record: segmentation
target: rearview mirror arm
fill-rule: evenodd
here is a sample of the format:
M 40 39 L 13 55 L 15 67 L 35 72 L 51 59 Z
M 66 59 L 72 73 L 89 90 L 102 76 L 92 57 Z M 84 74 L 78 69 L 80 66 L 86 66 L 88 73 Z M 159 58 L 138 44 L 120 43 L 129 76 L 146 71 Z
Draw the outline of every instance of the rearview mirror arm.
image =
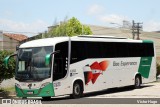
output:
M 60 50 L 58 50 L 53 52 L 49 55 L 52 56 L 54 54 L 60 53 Z
M 9 56 L 8 56 L 4 59 L 5 67 L 8 68 L 8 63 L 10 58 L 14 56 L 17 56 L 17 54 L 13 54 Z

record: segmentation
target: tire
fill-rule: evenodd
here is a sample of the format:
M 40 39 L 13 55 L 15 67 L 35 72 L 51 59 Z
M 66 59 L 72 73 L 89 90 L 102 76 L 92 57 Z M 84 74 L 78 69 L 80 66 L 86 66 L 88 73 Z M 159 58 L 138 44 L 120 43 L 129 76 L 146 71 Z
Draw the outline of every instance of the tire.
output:
M 77 82 L 75 84 L 74 82 L 73 88 L 73 92 L 71 96 L 71 98 L 75 98 L 73 99 L 78 98 L 82 97 L 83 93 L 83 91 L 81 87 L 81 84 Z
M 42 99 L 46 101 L 51 99 L 51 97 L 42 97 Z
M 140 76 L 136 76 L 135 79 L 135 88 L 137 89 L 141 87 L 141 77 Z

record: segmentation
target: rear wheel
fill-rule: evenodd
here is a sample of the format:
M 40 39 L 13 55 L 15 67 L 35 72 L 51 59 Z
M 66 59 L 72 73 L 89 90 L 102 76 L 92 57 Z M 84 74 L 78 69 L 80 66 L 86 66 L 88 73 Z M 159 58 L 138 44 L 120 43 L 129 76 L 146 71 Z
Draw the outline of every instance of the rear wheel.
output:
M 71 96 L 73 98 L 80 98 L 82 96 L 83 92 L 82 88 L 81 87 L 80 83 L 76 82 L 75 84 L 74 82 L 73 88 L 73 92 Z
M 141 77 L 140 76 L 136 76 L 135 79 L 135 87 L 136 89 L 141 87 Z

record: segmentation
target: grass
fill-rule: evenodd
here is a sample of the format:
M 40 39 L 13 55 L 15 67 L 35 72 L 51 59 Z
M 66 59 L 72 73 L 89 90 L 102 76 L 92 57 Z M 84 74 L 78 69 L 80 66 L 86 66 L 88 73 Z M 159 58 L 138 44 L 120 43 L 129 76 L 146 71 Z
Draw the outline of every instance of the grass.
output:
M 9 87 L 8 88 L 4 88 L 0 89 L 8 92 L 15 92 L 15 87 Z
M 15 95 L 15 88 L 13 87 L 10 87 L 6 88 L 1 88 L 0 91 L 0 97 L 7 98 L 11 98 L 12 95 Z

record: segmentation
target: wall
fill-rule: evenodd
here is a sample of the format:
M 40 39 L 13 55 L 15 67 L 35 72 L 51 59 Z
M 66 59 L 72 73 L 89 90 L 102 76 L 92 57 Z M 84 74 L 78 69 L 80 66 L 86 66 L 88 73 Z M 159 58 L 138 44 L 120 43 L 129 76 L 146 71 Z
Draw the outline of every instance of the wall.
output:
M 3 36 L 3 49 L 11 51 L 14 51 L 12 52 L 16 51 L 16 47 L 19 43 L 19 42 L 13 39 L 6 36 Z

